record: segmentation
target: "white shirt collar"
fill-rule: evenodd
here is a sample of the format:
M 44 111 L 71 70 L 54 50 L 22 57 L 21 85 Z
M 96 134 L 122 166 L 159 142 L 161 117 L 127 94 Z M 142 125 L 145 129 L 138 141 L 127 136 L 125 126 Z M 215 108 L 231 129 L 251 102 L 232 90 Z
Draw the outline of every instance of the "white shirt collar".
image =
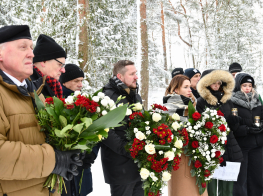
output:
M 22 81 L 22 83 L 14 77 L 3 71 L 5 75 L 9 77 L 17 86 L 25 86 L 27 89 L 27 84 L 25 80 Z

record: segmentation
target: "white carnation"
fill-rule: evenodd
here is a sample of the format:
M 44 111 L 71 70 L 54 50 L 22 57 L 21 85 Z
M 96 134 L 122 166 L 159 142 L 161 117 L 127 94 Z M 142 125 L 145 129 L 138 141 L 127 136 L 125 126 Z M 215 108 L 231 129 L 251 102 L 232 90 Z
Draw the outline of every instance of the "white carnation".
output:
M 170 180 L 171 178 L 171 174 L 169 172 L 165 171 L 164 171 L 162 175 L 162 181 L 166 181 L 166 182 Z
M 169 158 L 168 161 L 172 161 L 173 160 L 175 155 L 174 156 L 174 152 L 170 151 L 168 151 L 164 153 L 164 158 Z
M 157 122 L 161 120 L 162 118 L 162 116 L 158 113 L 153 113 L 152 117 L 153 121 Z
M 108 104 L 108 100 L 104 99 L 103 100 L 102 98 L 101 103 L 105 108 Z
M 138 111 L 142 110 L 142 104 L 138 103 L 134 104 L 134 107 L 132 108 L 134 111 Z
M 81 93 L 80 91 L 79 91 L 75 91 L 74 94 L 75 97 L 82 94 Z
M 177 122 L 173 122 L 172 127 L 176 132 L 179 127 L 180 129 L 180 126 Z
M 135 135 L 137 139 L 142 140 L 146 139 L 146 136 L 144 135 L 145 134 L 140 131 L 138 131 Z
M 149 144 L 145 146 L 145 151 L 149 154 L 155 154 L 156 153 L 155 148 L 156 147 L 152 144 Z
M 67 104 L 71 104 L 74 103 L 74 96 L 68 96 L 65 100 L 65 101 Z
M 94 96 L 93 98 L 92 96 L 92 100 L 96 102 L 99 102 L 99 97 L 98 96 Z
M 141 178 L 144 180 L 146 180 L 149 176 L 150 174 L 149 170 L 145 169 L 146 168 L 141 168 L 140 173 Z
M 163 151 L 158 151 L 159 155 L 162 155 L 163 153 Z
M 146 121 L 145 124 L 149 125 L 149 121 Z
M 146 126 L 145 129 L 148 130 L 151 128 L 148 126 Z
M 146 134 L 149 135 L 151 134 L 151 131 L 146 131 Z
M 152 173 L 151 171 L 150 176 L 154 182 L 158 180 L 158 179 L 155 175 L 153 171 Z
M 103 116 L 107 114 L 107 111 L 105 110 L 103 110 L 102 113 Z
M 98 114 L 101 110 L 100 107 L 97 107 L 96 111 Z
M 109 96 L 105 96 L 104 99 L 108 100 L 107 101 L 111 100 Z
M 105 94 L 101 92 L 99 92 L 98 94 L 98 98 L 99 96 L 102 100 L 105 96 Z

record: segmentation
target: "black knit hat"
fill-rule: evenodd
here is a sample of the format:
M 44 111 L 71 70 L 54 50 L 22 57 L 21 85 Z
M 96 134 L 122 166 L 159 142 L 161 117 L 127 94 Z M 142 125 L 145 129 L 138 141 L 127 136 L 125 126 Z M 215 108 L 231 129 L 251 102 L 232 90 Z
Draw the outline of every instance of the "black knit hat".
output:
M 65 50 L 59 45 L 58 45 L 54 39 L 46 35 L 42 34 L 38 37 L 36 45 L 33 51 L 34 55 L 35 55 L 33 59 L 33 63 L 45 61 L 49 60 L 63 57 L 67 58 Z
M 65 73 L 62 73 L 60 77 L 60 81 L 62 84 L 69 81 L 77 78 L 82 77 L 84 78 L 84 73 L 79 66 L 78 66 L 74 64 L 66 64 L 65 69 Z
M 241 72 L 242 70 L 242 68 L 240 64 L 235 62 L 233 63 L 229 66 L 229 71 L 230 73 Z
M 254 81 L 253 77 L 252 77 L 249 75 L 248 75 L 246 76 L 241 80 L 240 85 L 242 85 L 244 83 L 251 83 L 254 88 Z
M 32 38 L 29 30 L 29 26 L 25 25 L 12 25 L 10 26 L 5 26 L 1 28 L 0 29 L 0 44 L 3 43 L 20 39 L 29 39 L 31 40 Z
M 172 78 L 177 75 L 182 74 L 184 74 L 184 72 L 182 68 L 175 68 L 172 72 Z
M 185 74 L 188 78 L 189 77 L 190 80 L 194 75 L 199 73 L 201 76 L 201 72 L 198 70 L 194 68 L 189 68 L 184 71 L 184 76 Z

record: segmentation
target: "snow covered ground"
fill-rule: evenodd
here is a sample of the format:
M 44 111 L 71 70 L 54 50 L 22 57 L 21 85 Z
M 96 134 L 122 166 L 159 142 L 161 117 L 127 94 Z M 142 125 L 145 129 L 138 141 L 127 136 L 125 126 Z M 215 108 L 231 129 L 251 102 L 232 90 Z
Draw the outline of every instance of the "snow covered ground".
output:
M 91 196 L 110 196 L 110 187 L 109 185 L 105 183 L 103 173 L 101 162 L 101 158 L 100 151 L 98 155 L 98 156 L 91 168 L 93 177 L 93 192 L 88 195 Z M 158 89 L 154 89 L 150 90 L 149 95 L 149 105 L 153 104 L 154 103 L 162 104 L 162 98 L 165 92 L 165 90 L 164 88 L 160 88 Z M 165 187 L 163 191 L 163 196 L 168 196 L 167 187 Z

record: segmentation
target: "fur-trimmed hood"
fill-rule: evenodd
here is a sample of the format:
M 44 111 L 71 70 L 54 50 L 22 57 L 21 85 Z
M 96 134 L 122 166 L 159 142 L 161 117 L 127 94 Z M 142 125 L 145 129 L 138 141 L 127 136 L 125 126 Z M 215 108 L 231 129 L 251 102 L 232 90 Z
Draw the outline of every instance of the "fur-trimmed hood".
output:
M 209 86 L 217 81 L 221 81 L 224 83 L 223 88 L 224 94 L 220 101 L 224 104 L 225 103 L 229 100 L 231 99 L 233 88 L 234 90 L 235 85 L 235 81 L 233 77 L 228 71 L 220 70 L 214 70 L 210 73 L 209 73 L 201 78 L 197 85 L 197 88 L 198 92 L 202 98 L 206 100 L 208 104 L 216 106 L 218 101 L 217 99 L 211 92 L 207 87 L 209 87 Z

